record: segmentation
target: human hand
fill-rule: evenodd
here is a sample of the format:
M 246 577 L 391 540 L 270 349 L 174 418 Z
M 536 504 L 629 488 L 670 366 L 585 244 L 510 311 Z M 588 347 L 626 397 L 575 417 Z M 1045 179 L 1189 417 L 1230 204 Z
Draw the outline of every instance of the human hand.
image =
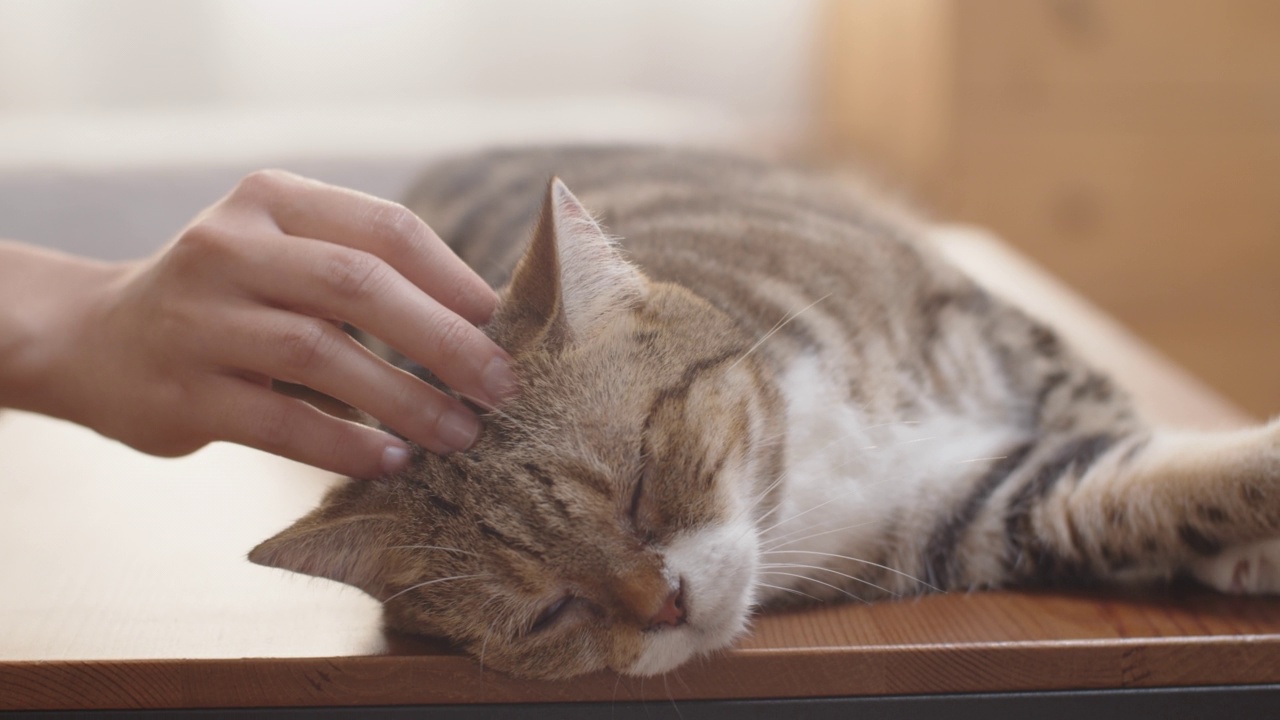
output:
M 278 171 L 261 171 L 247 176 L 226 197 L 199 215 L 171 244 L 147 260 L 112 269 L 96 293 L 81 293 L 80 311 L 67 313 L 60 351 L 47 355 L 63 396 L 62 415 L 143 451 L 166 456 L 186 454 L 214 440 L 229 440 L 347 475 L 372 478 L 407 463 L 408 446 L 388 433 L 335 418 L 271 390 L 272 379 L 304 385 L 350 404 L 432 451 L 441 453 L 468 448 L 480 430 L 478 420 L 464 405 L 370 353 L 340 329 L 342 321 L 363 329 L 428 369 L 457 392 L 483 405 L 496 406 L 517 389 L 507 355 L 475 327 L 490 318 L 497 295 L 422 222 L 400 205 Z

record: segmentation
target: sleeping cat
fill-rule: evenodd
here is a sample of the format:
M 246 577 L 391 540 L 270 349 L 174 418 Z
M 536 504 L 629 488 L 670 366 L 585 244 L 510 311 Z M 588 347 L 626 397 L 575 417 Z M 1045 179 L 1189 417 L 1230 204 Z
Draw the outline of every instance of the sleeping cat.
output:
M 382 601 L 391 628 L 448 638 L 495 667 L 523 677 L 562 678 L 605 668 L 639 676 L 660 673 L 734 642 L 755 610 L 783 604 L 875 599 L 937 591 L 1040 584 L 1158 581 L 1185 572 L 1224 592 L 1280 593 L 1280 423 L 1231 433 L 1199 434 L 1154 430 L 1137 417 L 1124 393 L 1065 348 L 1054 332 L 990 295 L 923 244 L 919 227 L 872 197 L 818 178 L 739 159 L 663 149 L 508 150 L 439 164 L 422 182 L 408 204 L 501 292 L 502 303 L 486 331 L 513 355 L 522 386 L 518 399 L 485 413 L 483 436 L 469 452 L 440 457 L 418 450 L 410 469 L 378 481 L 345 481 L 316 510 L 251 552 L 251 561 L 351 583 Z

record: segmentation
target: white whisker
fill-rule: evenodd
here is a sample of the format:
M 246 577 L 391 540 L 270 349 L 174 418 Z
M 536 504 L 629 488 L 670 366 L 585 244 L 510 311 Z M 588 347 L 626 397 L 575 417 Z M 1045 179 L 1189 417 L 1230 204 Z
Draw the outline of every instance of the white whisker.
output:
M 842 559 L 879 568 L 895 574 L 925 586 L 937 592 L 943 591 L 921 579 L 891 567 L 870 561 L 844 555 L 819 551 L 801 550 L 771 550 L 760 553 L 764 555 L 778 555 L 787 553 L 817 555 Z
M 826 530 L 797 537 L 792 537 L 798 534 L 806 531 L 812 528 L 800 528 L 789 533 L 774 539 L 772 543 L 765 549 L 770 550 L 775 550 L 792 544 L 801 542 L 825 535 L 853 529 L 875 523 L 874 519 L 862 522 L 848 525 L 837 528 Z
M 679 720 L 683 720 L 683 716 L 676 702 L 673 694 L 671 693 L 668 680 L 668 673 L 664 672 L 662 676 L 663 680 L 664 689 L 672 706 L 676 713 Z
M 611 717 L 615 717 L 617 697 L 617 691 L 623 676 L 622 672 L 617 672 L 611 701 Z
M 388 602 L 398 596 L 416 589 L 426 586 L 448 581 L 466 579 L 485 577 L 489 576 L 489 573 L 481 573 L 483 574 L 461 575 L 435 579 L 414 585 L 404 589 L 384 599 L 383 603 Z
M 685 692 L 692 694 L 693 690 L 689 684 L 685 681 L 680 673 L 681 666 L 672 669 L 671 673 L 675 676 L 675 678 L 684 688 Z
M 764 563 L 759 567 L 768 568 L 785 568 L 808 569 L 829 572 L 840 576 L 863 584 L 895 597 L 900 597 L 900 594 L 859 577 L 847 574 L 827 567 L 804 564 L 792 563 Z
M 759 532 L 762 536 L 786 523 L 791 522 L 809 513 L 817 510 L 831 503 L 845 498 L 852 494 L 863 491 L 863 487 L 855 487 L 844 493 L 838 495 L 778 522 Z
M 731 370 L 744 360 L 760 347 L 763 343 L 789 323 L 793 321 L 803 313 L 810 309 L 831 296 L 831 292 L 811 303 L 798 311 L 787 315 L 781 320 L 740 357 L 726 369 Z
M 786 523 L 794 520 L 831 503 L 847 497 L 852 494 L 891 480 L 890 477 L 877 482 L 863 485 L 857 485 L 845 493 L 838 495 L 778 522 L 760 531 L 761 536 Z M 894 444 L 892 447 L 930 440 L 937 439 L 937 435 Z M 837 470 L 860 461 L 862 458 L 856 458 L 835 466 L 829 470 Z M 780 504 L 760 518 L 762 520 L 780 507 Z
M 869 602 L 854 594 L 839 587 L 814 578 L 799 574 L 774 570 L 761 573 L 768 575 L 779 575 L 790 576 L 823 585 L 847 596 L 853 599 L 866 604 L 870 604 Z
M 437 550 L 479 557 L 477 553 L 456 548 L 430 545 L 402 545 L 400 546 L 390 546 L 382 549 L 384 550 L 403 549 L 424 549 Z
M 482 641 L 482 645 L 479 654 L 479 663 L 481 675 L 484 671 L 484 659 L 488 641 L 491 635 L 492 629 L 490 628 L 486 628 Z
M 756 509 L 763 500 L 788 476 L 788 472 L 783 472 L 751 501 L 739 514 L 737 520 L 749 514 Z
M 737 519 L 741 519 L 756 509 L 759 505 L 780 483 L 791 475 L 791 470 L 785 470 L 765 488 L 756 495 L 752 501 L 738 513 Z M 919 425 L 922 421 L 912 420 L 903 420 L 876 424 L 862 429 L 863 433 L 871 430 L 902 425 Z M 840 437 L 827 443 L 815 452 L 819 453 L 837 445 L 856 441 L 859 437 Z M 780 505 L 775 507 L 756 520 L 757 523 L 762 522 L 779 509 Z M 860 448 L 864 450 L 877 449 L 877 445 L 873 445 Z M 853 460 L 843 464 L 834 469 L 842 467 L 857 461 Z
M 744 515 L 752 511 L 784 480 L 790 476 L 790 471 L 784 471 L 780 475 L 755 497 L 741 515 Z M 839 444 L 853 442 L 858 438 L 841 437 L 831 441 L 815 451 L 819 453 Z M 898 421 L 896 422 L 884 423 L 864 428 L 868 430 L 897 425 L 917 425 L 920 421 Z M 874 446 L 862 449 L 873 449 Z M 761 520 L 769 515 L 767 513 Z
M 957 464 L 976 463 L 976 462 L 993 461 L 1007 459 L 1008 456 L 992 456 L 990 457 L 982 457 L 959 461 Z
M 793 589 L 781 586 L 757 581 L 754 585 L 761 587 L 765 587 L 790 593 L 802 596 L 821 603 L 820 599 L 812 595 Z
M 899 425 L 919 425 L 923 421 L 909 420 L 904 421 L 897 421 L 882 423 L 865 427 L 862 431 L 870 430 Z

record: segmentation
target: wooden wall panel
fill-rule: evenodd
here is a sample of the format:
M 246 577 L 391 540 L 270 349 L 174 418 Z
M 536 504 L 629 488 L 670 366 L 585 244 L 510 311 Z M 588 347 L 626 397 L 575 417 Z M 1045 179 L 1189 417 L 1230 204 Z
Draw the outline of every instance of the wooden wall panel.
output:
M 1259 415 L 1280 414 L 1280 373 L 1276 373 L 1280 327 L 1280 4 L 1266 0 L 1050 0 L 1035 2 L 988 0 L 914 0 L 905 6 L 888 0 L 832 1 L 827 43 L 828 63 L 820 111 L 821 136 L 838 155 L 870 161 L 873 171 L 922 201 L 940 219 L 977 223 L 994 229 L 1165 351 Z M 914 64 L 897 59 L 923 48 Z
M 950 12 L 963 54 L 957 78 L 960 85 L 1013 88 L 1031 84 L 1088 94 L 1115 88 L 1150 88 L 1203 87 L 1220 84 L 1240 88 L 1277 86 L 1276 68 L 1280 66 L 1280 47 L 1275 34 L 1280 24 L 1280 4 L 1270 0 L 1038 0 L 1023 2 L 1001 0 L 933 0 L 934 12 Z

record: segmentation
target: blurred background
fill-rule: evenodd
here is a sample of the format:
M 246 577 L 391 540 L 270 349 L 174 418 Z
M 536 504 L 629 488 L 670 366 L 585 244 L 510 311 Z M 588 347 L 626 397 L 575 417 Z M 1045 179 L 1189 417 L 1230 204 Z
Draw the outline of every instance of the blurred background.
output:
M 271 164 L 395 198 L 427 157 L 497 143 L 626 140 L 725 146 L 868 173 L 939 221 L 987 226 L 1189 369 L 1259 416 L 1280 412 L 1280 1 L 1259 0 L 569 0 L 0 0 L 0 235 L 106 258 L 135 257 L 154 250 L 252 168 Z

